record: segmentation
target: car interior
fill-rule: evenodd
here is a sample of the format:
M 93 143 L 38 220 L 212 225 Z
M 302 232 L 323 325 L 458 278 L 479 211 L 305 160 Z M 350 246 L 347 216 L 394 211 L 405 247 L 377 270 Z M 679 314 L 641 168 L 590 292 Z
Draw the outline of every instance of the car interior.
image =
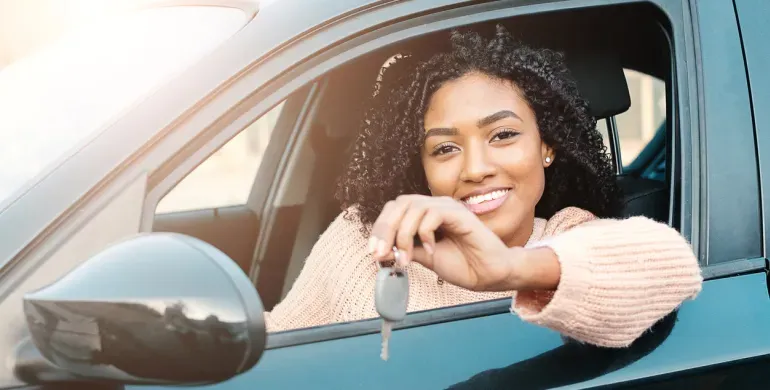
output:
M 303 121 L 300 135 L 287 151 L 288 163 L 277 179 L 277 190 L 265 210 L 251 210 L 248 205 L 217 209 L 157 215 L 153 229 L 157 231 L 176 231 L 206 240 L 230 255 L 253 279 L 267 311 L 287 294 L 316 241 L 341 210 L 334 196 L 337 179 L 345 167 L 361 121 L 365 104 L 383 64 L 396 54 L 440 47 L 445 40 L 446 31 L 425 35 L 376 50 L 338 67 L 317 81 L 318 92 L 311 115 Z M 672 90 L 671 50 L 665 18 L 657 8 L 647 4 L 616 5 L 522 16 L 466 26 L 491 33 L 496 23 L 501 23 L 519 39 L 532 46 L 547 47 L 563 52 L 569 68 L 597 121 L 605 121 L 611 141 L 610 153 L 617 154 L 617 130 L 614 118 L 629 109 L 632 103 L 623 69 L 631 69 L 660 79 L 666 84 L 666 100 L 671 102 Z M 667 119 L 633 162 L 625 166 L 616 166 L 617 180 L 623 192 L 623 216 L 642 215 L 659 221 L 675 224 L 675 176 L 671 174 L 675 132 Z M 291 132 L 297 124 L 288 120 L 283 128 L 280 122 L 274 131 Z M 271 214 L 271 223 L 259 223 Z M 667 118 L 672 110 L 667 104 Z

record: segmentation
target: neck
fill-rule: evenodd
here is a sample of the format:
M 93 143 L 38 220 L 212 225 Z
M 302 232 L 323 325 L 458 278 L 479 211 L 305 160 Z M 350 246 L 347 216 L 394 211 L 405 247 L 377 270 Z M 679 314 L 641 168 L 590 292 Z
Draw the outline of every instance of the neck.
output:
M 528 215 L 519 225 L 519 228 L 510 235 L 510 236 L 502 238 L 504 243 L 509 247 L 524 247 L 528 242 L 533 232 L 535 220 L 533 212 L 532 215 Z

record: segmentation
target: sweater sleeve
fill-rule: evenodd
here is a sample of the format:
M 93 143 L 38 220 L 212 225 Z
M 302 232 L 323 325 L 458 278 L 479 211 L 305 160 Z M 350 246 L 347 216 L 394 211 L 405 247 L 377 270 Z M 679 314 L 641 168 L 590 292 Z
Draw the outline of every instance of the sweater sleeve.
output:
M 356 219 L 348 220 L 344 212 L 339 214 L 314 245 L 298 277 L 286 297 L 269 312 L 265 312 L 265 319 L 268 332 L 273 332 L 324 325 L 334 322 L 333 302 L 336 285 L 333 281 L 346 278 L 342 273 L 351 272 L 351 267 L 343 260 L 350 257 L 351 250 L 356 255 L 365 249 L 365 241 L 360 229 L 360 224 Z M 348 212 L 354 213 L 352 209 Z
M 600 346 L 617 348 L 628 346 L 655 323 L 674 310 L 685 300 L 694 298 L 701 291 L 702 279 L 699 265 L 689 243 L 673 228 L 643 217 L 632 217 L 624 220 L 604 219 L 588 220 L 575 224 L 559 222 L 554 236 L 538 244 L 550 247 L 558 256 L 561 269 L 560 283 L 555 291 L 531 291 L 515 293 L 512 308 L 523 320 L 553 329 L 576 340 Z

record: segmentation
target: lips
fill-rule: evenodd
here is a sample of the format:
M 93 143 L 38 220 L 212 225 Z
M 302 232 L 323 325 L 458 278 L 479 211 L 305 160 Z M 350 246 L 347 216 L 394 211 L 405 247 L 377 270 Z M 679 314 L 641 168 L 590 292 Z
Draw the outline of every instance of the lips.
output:
M 469 196 L 462 199 L 463 204 L 473 213 L 479 215 L 491 212 L 500 207 L 505 201 L 510 193 L 510 189 L 497 189 L 488 192 Z

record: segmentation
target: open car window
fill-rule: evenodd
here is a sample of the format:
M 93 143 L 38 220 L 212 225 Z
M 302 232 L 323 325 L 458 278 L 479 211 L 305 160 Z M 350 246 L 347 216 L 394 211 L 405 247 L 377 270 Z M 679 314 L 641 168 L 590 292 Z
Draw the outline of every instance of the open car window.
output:
M 326 71 L 319 82 L 318 95 L 313 97 L 303 118 L 296 127 L 297 139 L 285 150 L 275 151 L 284 154 L 285 168 L 271 172 L 275 179 L 268 204 L 263 208 L 254 209 L 258 214 L 258 229 L 227 232 L 224 223 L 228 216 L 215 209 L 199 222 L 200 227 L 216 227 L 216 238 L 220 243 L 207 240 L 226 252 L 232 241 L 241 240 L 244 251 L 239 253 L 243 270 L 249 273 L 258 290 L 266 310 L 270 310 L 282 301 L 291 290 L 319 238 L 341 212 L 340 204 L 334 197 L 336 180 L 345 168 L 360 126 L 365 103 L 370 96 L 381 67 L 397 54 L 412 51 L 418 46 L 432 47 L 432 40 L 439 35 L 426 34 L 407 42 L 381 47 Z M 623 37 L 630 42 L 596 56 L 584 47 L 570 47 L 571 25 L 565 24 L 562 30 L 552 36 L 557 49 L 571 50 L 572 58 L 583 64 L 584 80 L 601 86 L 605 77 L 612 77 L 606 82 L 626 89 L 625 83 L 634 85 L 624 64 L 608 62 L 612 75 L 590 66 L 606 56 L 616 59 L 623 50 L 633 46 L 642 53 L 665 53 L 670 55 L 664 39 L 643 39 L 637 36 Z M 611 96 L 599 96 L 595 115 L 627 115 L 628 139 L 637 140 L 636 145 L 629 144 L 629 154 L 638 153 L 650 139 L 650 130 L 641 123 L 654 123 L 656 119 L 645 122 L 638 118 L 645 113 L 635 114 L 613 94 L 619 90 L 614 87 Z M 536 42 L 543 23 L 573 16 L 569 11 L 557 15 L 540 15 L 510 18 L 504 22 L 523 36 L 523 40 L 531 39 Z M 654 194 L 663 196 L 629 211 L 633 213 L 668 219 L 667 191 L 664 183 L 654 183 Z M 507 312 L 509 304 L 502 302 L 473 303 L 467 313 Z M 644 200 L 650 189 L 638 187 L 633 181 L 628 199 Z M 640 92 L 629 91 L 632 108 L 640 108 L 639 98 L 650 94 L 640 87 Z M 371 327 L 371 323 L 349 321 L 349 332 Z M 199 230 L 193 218 L 184 220 L 186 232 Z M 585 11 L 586 20 L 603 20 L 607 15 L 599 11 L 592 15 Z M 272 339 L 279 343 L 302 343 L 287 336 Z M 633 23 L 649 23 L 654 10 L 646 9 L 646 19 L 640 18 Z M 321 338 L 329 337 L 323 329 L 313 329 L 312 333 Z M 156 219 L 155 230 L 175 231 L 173 226 L 167 224 L 162 230 Z M 424 324 L 429 315 L 415 317 L 415 322 Z M 228 192 L 233 188 L 214 189 Z M 551 47 L 546 42 L 537 45 Z M 665 113 L 665 103 L 659 109 Z M 453 315 L 447 311 L 446 320 Z

